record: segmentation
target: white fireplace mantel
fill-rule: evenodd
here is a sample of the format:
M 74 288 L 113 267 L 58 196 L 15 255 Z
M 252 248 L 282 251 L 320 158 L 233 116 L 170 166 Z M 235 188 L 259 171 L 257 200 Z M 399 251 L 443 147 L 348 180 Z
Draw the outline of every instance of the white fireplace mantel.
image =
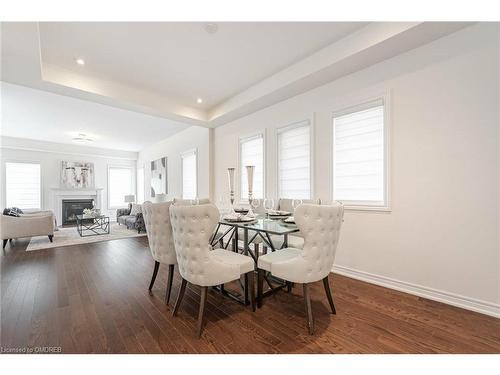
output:
M 62 201 L 74 199 L 74 200 L 81 199 L 94 199 L 95 207 L 102 210 L 102 194 L 103 188 L 81 189 L 54 188 L 51 188 L 53 194 L 54 210 L 57 222 L 60 225 L 62 222 Z

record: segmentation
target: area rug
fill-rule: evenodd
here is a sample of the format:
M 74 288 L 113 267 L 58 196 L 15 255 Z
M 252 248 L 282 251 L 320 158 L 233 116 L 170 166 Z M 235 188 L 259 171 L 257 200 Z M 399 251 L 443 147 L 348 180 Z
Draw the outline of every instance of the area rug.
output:
M 30 242 L 26 250 L 29 251 L 39 250 L 58 247 L 100 242 L 118 239 L 146 236 L 145 233 L 138 234 L 136 230 L 127 229 L 126 226 L 115 223 L 111 223 L 110 234 L 82 237 L 78 233 L 76 227 L 59 228 L 59 230 L 54 232 L 53 243 L 50 242 L 47 236 L 33 237 Z

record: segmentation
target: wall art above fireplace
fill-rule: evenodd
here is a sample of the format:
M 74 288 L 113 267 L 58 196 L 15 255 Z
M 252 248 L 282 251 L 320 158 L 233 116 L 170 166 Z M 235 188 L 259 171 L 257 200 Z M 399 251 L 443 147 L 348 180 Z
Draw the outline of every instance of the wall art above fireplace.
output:
M 94 165 L 92 162 L 82 162 L 66 161 L 62 161 L 61 168 L 61 187 L 72 189 L 79 189 L 92 188 L 95 186 Z

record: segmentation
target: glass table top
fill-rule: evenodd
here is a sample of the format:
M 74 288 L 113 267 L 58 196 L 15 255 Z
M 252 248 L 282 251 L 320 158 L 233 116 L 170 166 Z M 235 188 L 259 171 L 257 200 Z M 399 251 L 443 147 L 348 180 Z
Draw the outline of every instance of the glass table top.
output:
M 280 235 L 298 232 L 299 230 L 296 224 L 285 223 L 280 219 L 270 219 L 266 217 L 268 216 L 258 215 L 254 221 L 250 222 L 236 222 L 224 220 L 222 215 L 219 222 L 219 223 L 223 225 L 235 226 L 242 229 L 246 228 L 253 231 L 266 232 L 272 234 L 276 234 Z
M 86 219 L 96 219 L 105 218 L 106 216 L 101 214 L 97 215 L 93 215 L 79 214 L 81 215 L 76 215 L 77 219 L 81 220 Z

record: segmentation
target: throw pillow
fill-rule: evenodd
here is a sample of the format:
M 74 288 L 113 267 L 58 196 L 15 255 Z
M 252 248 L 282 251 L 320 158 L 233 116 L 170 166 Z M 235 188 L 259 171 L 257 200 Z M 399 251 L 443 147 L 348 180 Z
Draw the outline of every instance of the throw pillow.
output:
M 140 204 L 132 204 L 132 206 L 130 214 L 131 216 L 135 216 L 139 213 L 142 213 L 142 205 Z
M 16 217 L 20 217 L 20 216 L 22 212 L 20 209 L 13 207 L 11 208 L 7 208 L 3 210 L 3 215 L 11 216 Z

